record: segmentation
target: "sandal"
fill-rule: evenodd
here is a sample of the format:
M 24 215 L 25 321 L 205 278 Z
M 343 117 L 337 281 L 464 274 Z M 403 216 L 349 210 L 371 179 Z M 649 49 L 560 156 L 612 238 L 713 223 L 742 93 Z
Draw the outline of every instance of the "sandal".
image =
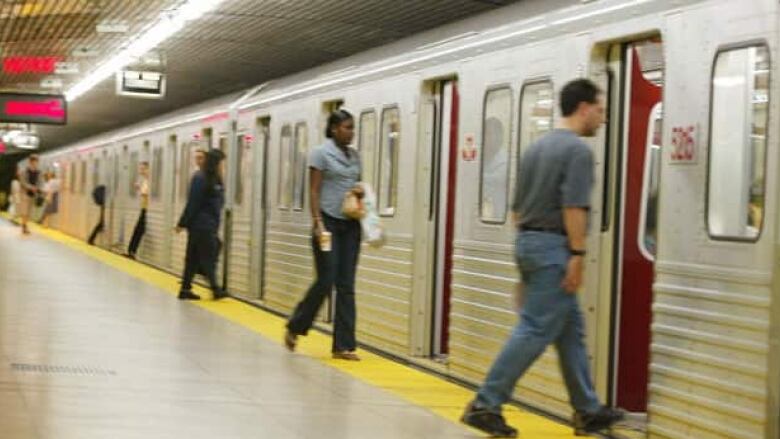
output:
M 297 341 L 297 335 L 292 333 L 288 330 L 286 330 L 284 338 L 284 342 L 286 347 L 290 352 L 294 352 L 296 347 Z
M 351 361 L 361 361 L 360 357 L 353 351 L 337 351 L 339 352 L 334 352 L 332 353 L 332 357 L 333 359 L 337 359 Z

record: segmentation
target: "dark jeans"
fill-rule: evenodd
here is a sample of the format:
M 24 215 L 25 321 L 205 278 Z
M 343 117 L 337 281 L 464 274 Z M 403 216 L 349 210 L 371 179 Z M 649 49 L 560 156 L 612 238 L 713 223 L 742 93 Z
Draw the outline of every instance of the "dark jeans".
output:
M 194 276 L 198 273 L 203 274 L 207 279 L 212 290 L 216 292 L 221 291 L 216 280 L 216 267 L 218 258 L 219 244 L 216 230 L 204 230 L 192 229 L 188 231 L 184 273 L 182 277 L 181 291 L 190 291 L 192 287 L 192 283 Z
M 104 215 L 105 209 L 102 205 L 100 208 L 100 214 L 99 221 L 94 228 L 91 233 L 88 239 L 88 244 L 93 246 L 98 234 L 102 232 L 104 228 Z
M 146 209 L 141 209 L 141 211 L 135 226 L 128 250 L 128 254 L 135 255 L 140 244 L 142 238 L 145 232 L 146 226 Z
M 317 274 L 317 278 L 307 292 L 303 300 L 298 304 L 287 325 L 289 332 L 298 335 L 305 335 L 311 327 L 318 311 L 335 285 L 337 291 L 335 309 L 334 335 L 332 348 L 333 352 L 356 350 L 357 345 L 355 335 L 356 314 L 355 297 L 355 278 L 360 248 L 361 228 L 359 221 L 336 219 L 323 214 L 324 227 L 332 234 L 332 251 L 322 253 L 316 238 L 312 236 L 312 243 Z

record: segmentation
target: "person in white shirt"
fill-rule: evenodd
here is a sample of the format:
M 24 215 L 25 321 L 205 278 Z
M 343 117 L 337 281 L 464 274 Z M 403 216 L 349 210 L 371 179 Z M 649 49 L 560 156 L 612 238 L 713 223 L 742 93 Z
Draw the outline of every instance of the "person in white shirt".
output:
M 45 205 L 38 223 L 48 228 L 51 215 L 55 215 L 58 211 L 58 198 L 60 187 L 60 182 L 53 171 L 48 171 L 45 175 L 45 182 L 43 188 L 45 199 Z
M 136 224 L 133 233 L 129 246 L 127 256 L 132 259 L 135 259 L 136 253 L 146 229 L 146 216 L 149 200 L 149 163 L 144 161 L 139 164 L 139 179 L 135 184 L 136 190 L 140 199 L 140 213 Z

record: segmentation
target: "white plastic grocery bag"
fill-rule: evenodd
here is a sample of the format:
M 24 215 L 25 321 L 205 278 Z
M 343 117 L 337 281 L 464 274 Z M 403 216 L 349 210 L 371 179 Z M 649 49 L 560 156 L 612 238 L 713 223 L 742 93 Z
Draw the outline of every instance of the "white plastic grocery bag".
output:
M 384 245 L 385 241 L 385 233 L 381 226 L 380 221 L 375 193 L 370 184 L 361 181 L 360 185 L 363 187 L 364 195 L 362 200 L 364 205 L 365 214 L 361 221 L 362 230 L 363 234 L 363 238 L 370 246 L 378 248 Z

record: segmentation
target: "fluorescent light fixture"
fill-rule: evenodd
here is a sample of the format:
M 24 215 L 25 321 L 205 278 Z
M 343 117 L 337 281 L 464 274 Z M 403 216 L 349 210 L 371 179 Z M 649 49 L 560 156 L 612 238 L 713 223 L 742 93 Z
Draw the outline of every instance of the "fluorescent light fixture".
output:
M 91 73 L 72 87 L 66 93 L 67 101 L 73 101 L 87 92 L 107 78 L 113 75 L 184 28 L 187 22 L 197 19 L 218 6 L 224 0 L 186 0 L 175 10 L 164 12 L 158 21 L 142 31 L 136 39 L 130 42 L 128 46 L 99 66 Z

